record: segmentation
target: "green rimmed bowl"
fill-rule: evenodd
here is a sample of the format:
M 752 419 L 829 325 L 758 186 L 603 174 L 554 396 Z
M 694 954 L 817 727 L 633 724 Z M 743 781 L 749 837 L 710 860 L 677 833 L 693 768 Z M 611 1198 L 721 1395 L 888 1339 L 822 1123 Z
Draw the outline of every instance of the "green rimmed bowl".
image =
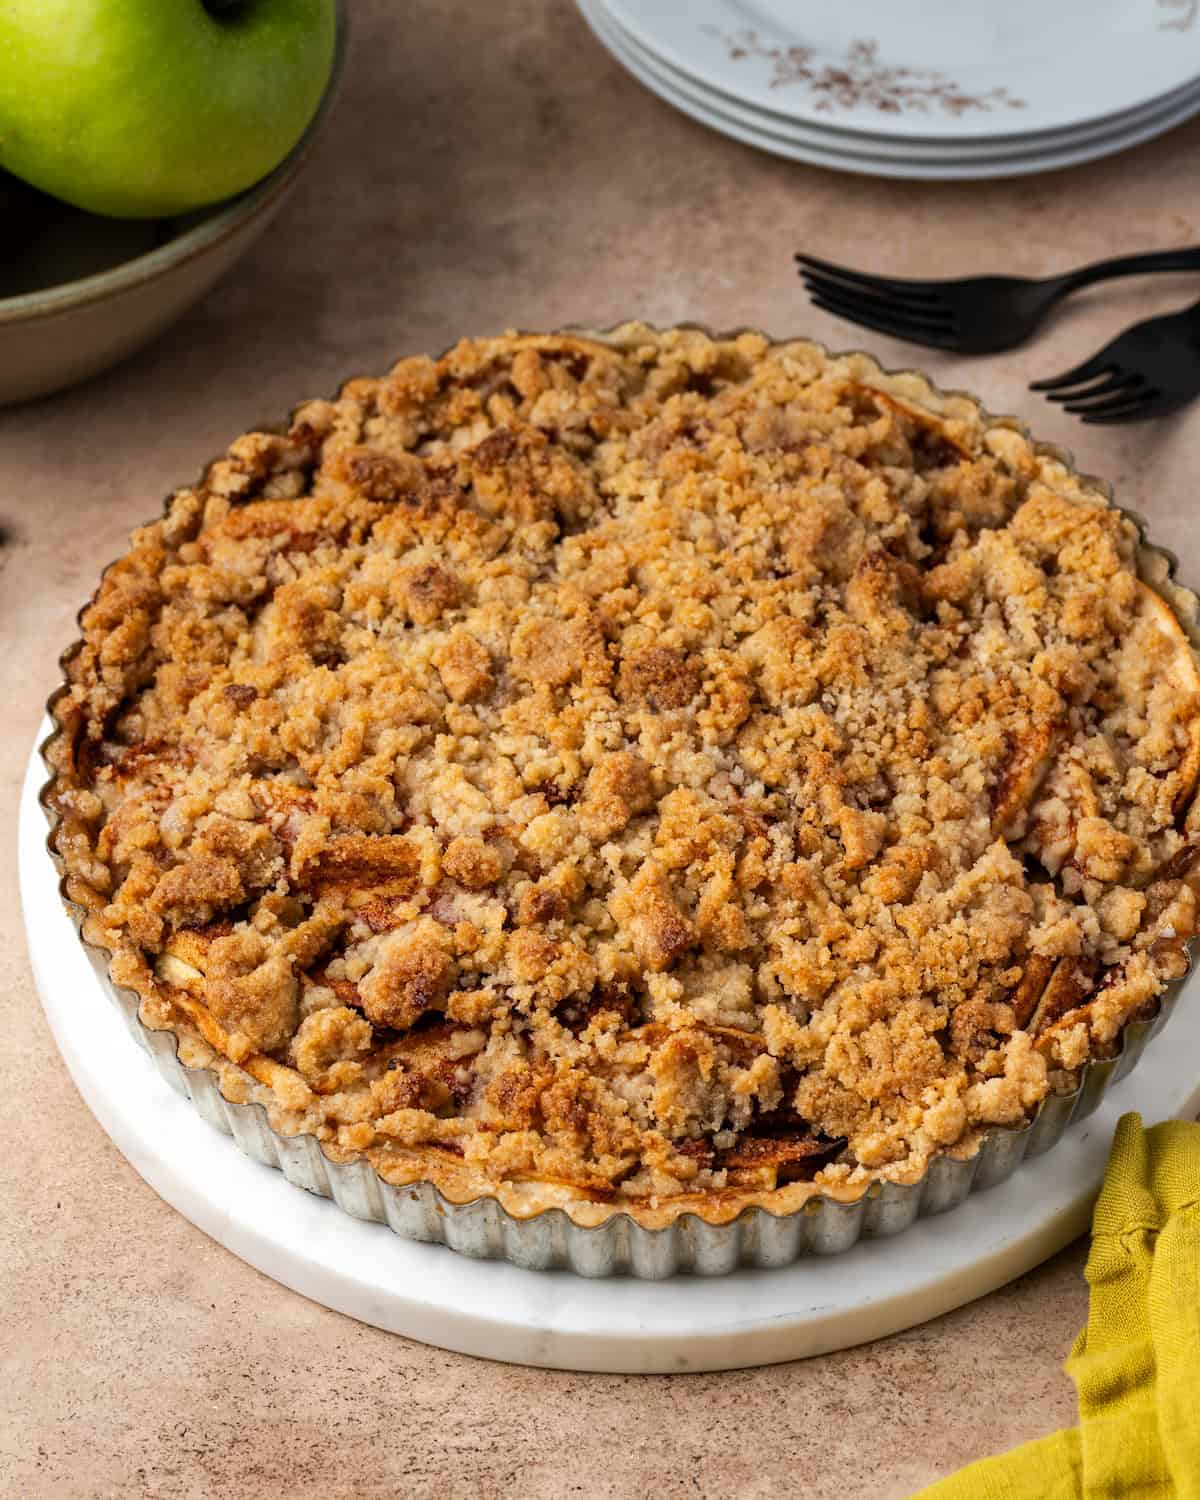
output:
M 101 373 L 144 347 L 200 299 L 258 240 L 293 187 L 310 148 L 328 116 L 340 82 L 348 40 L 345 0 L 338 1 L 336 54 L 321 102 L 299 143 L 272 173 L 239 196 L 182 218 L 162 221 L 114 221 L 85 213 L 34 191 L 15 179 L 0 176 L 0 220 L 7 228 L 0 240 L 0 406 L 45 396 Z

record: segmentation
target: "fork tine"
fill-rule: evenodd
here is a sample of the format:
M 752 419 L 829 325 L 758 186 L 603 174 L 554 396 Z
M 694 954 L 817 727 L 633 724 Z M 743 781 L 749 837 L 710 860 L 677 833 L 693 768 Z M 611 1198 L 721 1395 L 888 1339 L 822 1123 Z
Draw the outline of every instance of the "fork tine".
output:
M 1156 389 L 1139 386 L 1131 390 L 1127 389 L 1102 400 L 1094 402 L 1079 401 L 1066 404 L 1064 410 L 1088 418 L 1102 418 L 1126 414 L 1147 405 L 1160 395 Z
M 954 330 L 941 324 L 933 325 L 909 315 L 906 310 L 852 296 L 841 296 L 830 293 L 810 294 L 813 303 L 848 321 L 867 325 L 872 321 L 902 332 L 897 336 L 951 340 Z
M 797 253 L 794 258 L 800 267 L 845 283 L 850 287 L 869 288 L 937 301 L 940 295 L 937 282 L 882 277 L 840 266 L 803 253 Z
M 831 303 L 822 298 L 813 297 L 813 305 L 819 309 L 862 327 L 902 340 L 939 348 L 954 348 L 953 340 L 928 329 L 897 319 L 871 316 L 856 308 L 848 312 L 843 306 Z
M 1055 377 L 1032 382 L 1029 388 L 1034 391 L 1046 392 L 1092 380 L 1109 372 L 1113 366 L 1106 347 L 1081 364 Z
M 1163 414 L 1170 408 L 1157 390 L 1141 391 L 1137 396 L 1120 405 L 1106 406 L 1080 413 L 1082 422 L 1091 425 L 1110 425 L 1132 421 L 1139 421 Z
M 894 311 L 931 326 L 938 325 L 949 331 L 954 327 L 955 319 L 951 310 L 935 303 L 910 301 L 898 294 L 889 294 L 868 289 L 852 289 L 841 283 L 807 272 L 802 272 L 802 280 L 810 295 L 824 296 L 832 300 L 840 300 L 848 304 L 853 300 L 868 309 L 886 313 Z
M 1088 383 L 1081 387 L 1070 387 L 1048 392 L 1047 397 L 1050 401 L 1064 403 L 1075 401 L 1083 401 L 1111 395 L 1124 389 L 1128 395 L 1142 382 L 1142 377 L 1135 373 L 1128 373 L 1113 367 L 1113 372 L 1096 383 Z

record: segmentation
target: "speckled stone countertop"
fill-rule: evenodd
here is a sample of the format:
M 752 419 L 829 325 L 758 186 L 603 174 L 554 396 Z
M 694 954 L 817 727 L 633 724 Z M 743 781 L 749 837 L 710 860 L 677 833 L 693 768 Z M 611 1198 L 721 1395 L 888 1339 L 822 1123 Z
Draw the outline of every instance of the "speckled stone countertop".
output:
M 277 1286 L 217 1246 L 158 1199 L 115 1151 L 76 1095 L 40 1015 L 25 954 L 16 894 L 15 807 L 23 767 L 76 610 L 129 531 L 232 436 L 357 372 L 380 372 L 398 354 L 439 349 L 464 333 L 643 317 L 811 334 L 839 348 L 869 344 L 887 365 L 921 364 L 943 385 L 972 387 L 997 411 L 1014 410 L 1115 483 L 1120 500 L 1151 518 L 1155 539 L 1181 553 L 1185 579 L 1200 580 L 1200 410 L 1143 428 L 1087 429 L 1024 390 L 1029 378 L 1072 366 L 1125 323 L 1195 298 L 1198 277 L 1117 284 L 1078 297 L 1030 351 L 967 362 L 864 335 L 808 309 L 790 264 L 795 248 L 903 274 L 952 274 L 987 267 L 1039 274 L 1111 253 L 1200 242 L 1195 176 L 1200 122 L 1109 162 L 1010 183 L 911 185 L 834 175 L 758 155 L 677 115 L 616 68 L 566 1 L 355 0 L 356 37 L 343 99 L 293 198 L 257 251 L 172 333 L 124 368 L 68 395 L 0 414 L 0 863 L 9 897 L 0 914 L 0 1495 L 27 1497 L 376 1497 L 734 1496 L 898 1497 L 969 1460 L 1074 1420 L 1073 1390 L 1059 1368 L 1086 1310 L 1080 1246 L 987 1299 L 904 1335 L 825 1358 L 755 1371 L 680 1377 L 584 1376 L 507 1367 L 440 1352 L 356 1324 Z

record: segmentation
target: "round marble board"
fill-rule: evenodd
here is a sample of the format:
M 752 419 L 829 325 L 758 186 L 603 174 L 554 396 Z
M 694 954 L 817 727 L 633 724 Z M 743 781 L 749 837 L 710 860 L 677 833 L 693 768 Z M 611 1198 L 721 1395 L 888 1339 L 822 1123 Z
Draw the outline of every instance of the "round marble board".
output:
M 1148 1122 L 1200 1109 L 1200 1005 L 1180 1004 L 1170 1022 L 1170 1041 L 1155 1043 L 1113 1096 L 1045 1155 L 1022 1166 L 1007 1183 L 972 1197 L 944 1216 L 922 1219 L 896 1238 L 864 1241 L 840 1256 L 804 1259 L 783 1270 L 745 1270 L 718 1278 L 681 1277 L 659 1282 L 622 1278 L 590 1280 L 563 1272 L 529 1272 L 501 1262 L 471 1260 L 444 1247 L 404 1241 L 382 1225 L 358 1220 L 241 1153 L 232 1139 L 213 1129 L 160 1077 L 99 985 L 62 905 L 36 793 L 46 774 L 35 752 L 26 774 L 20 813 L 20 886 L 31 960 L 42 1003 L 66 1065 L 87 1104 L 120 1151 L 157 1193 L 215 1240 L 267 1275 L 321 1304 L 373 1325 L 450 1350 L 510 1362 L 581 1371 L 676 1372 L 738 1368 L 825 1353 L 909 1328 L 991 1291 L 1033 1267 L 1086 1230 L 1116 1120 L 1126 1110 L 1139 1109 Z

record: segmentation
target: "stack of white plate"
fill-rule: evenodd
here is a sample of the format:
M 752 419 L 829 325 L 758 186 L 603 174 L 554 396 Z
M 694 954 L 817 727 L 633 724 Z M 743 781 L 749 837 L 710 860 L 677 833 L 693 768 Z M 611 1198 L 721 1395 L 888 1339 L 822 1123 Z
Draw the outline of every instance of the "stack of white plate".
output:
M 1200 0 L 839 0 L 577 0 L 592 29 L 611 53 L 645 85 L 684 112 L 723 133 L 786 157 L 841 170 L 900 178 L 956 179 L 1011 176 L 1073 165 L 1149 140 L 1200 112 Z

